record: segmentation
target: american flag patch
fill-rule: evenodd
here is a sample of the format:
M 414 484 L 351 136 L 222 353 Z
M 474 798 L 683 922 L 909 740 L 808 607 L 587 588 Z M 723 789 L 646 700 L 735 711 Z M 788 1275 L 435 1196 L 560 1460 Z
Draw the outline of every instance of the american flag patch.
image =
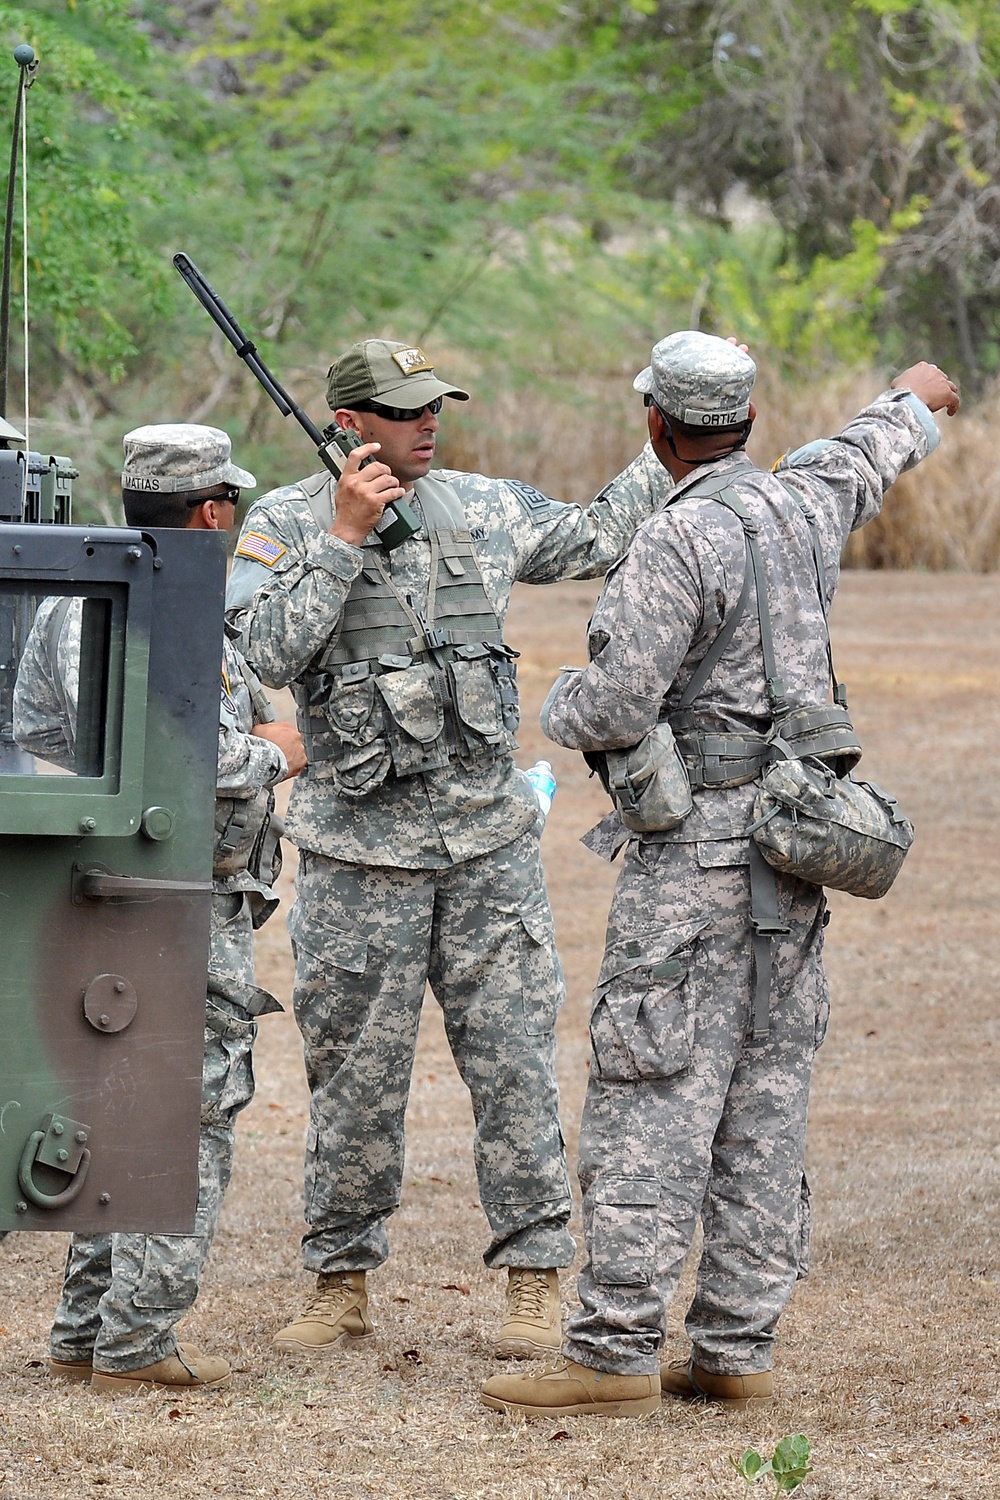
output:
M 259 533 L 251 531 L 242 537 L 236 551 L 236 555 L 249 558 L 271 568 L 284 555 L 287 549 L 282 545 Z

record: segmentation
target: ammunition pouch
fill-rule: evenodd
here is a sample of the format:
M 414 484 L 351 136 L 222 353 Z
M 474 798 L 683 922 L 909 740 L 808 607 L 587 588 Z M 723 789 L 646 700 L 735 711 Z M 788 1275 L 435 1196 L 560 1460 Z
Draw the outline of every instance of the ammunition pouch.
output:
M 693 805 L 687 769 L 679 754 L 670 725 L 665 721 L 660 723 L 635 746 L 628 749 L 585 754 L 586 761 L 597 773 L 617 810 L 623 825 L 632 831 L 642 833 L 669 830 L 679 825 L 691 810 Z
M 213 859 L 213 878 L 217 880 L 227 879 L 242 873 L 248 868 L 255 850 L 262 837 L 274 805 L 273 792 L 263 791 L 253 798 L 217 798 L 215 809 L 215 843 Z
M 398 654 L 338 665 L 309 679 L 304 734 L 311 776 L 331 780 L 340 795 L 361 800 L 384 784 L 391 773 L 400 778 L 440 769 L 455 760 L 468 770 L 486 766 L 515 748 L 518 719 L 514 653 L 502 644 L 472 643 L 453 644 L 444 640 L 420 664 Z

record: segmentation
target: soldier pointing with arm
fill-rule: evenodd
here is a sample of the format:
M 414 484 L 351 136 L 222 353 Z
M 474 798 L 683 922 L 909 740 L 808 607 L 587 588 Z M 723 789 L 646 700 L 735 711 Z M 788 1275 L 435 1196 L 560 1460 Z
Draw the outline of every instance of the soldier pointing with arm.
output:
M 319 1276 L 315 1298 L 275 1342 L 290 1351 L 327 1352 L 371 1332 L 365 1279 L 388 1255 L 385 1223 L 399 1203 L 403 1163 L 403 1120 L 425 984 L 441 1004 L 452 1052 L 473 1101 L 478 1189 L 492 1230 L 485 1263 L 509 1270 L 507 1316 L 496 1343 L 500 1355 L 550 1354 L 561 1339 L 557 1269 L 571 1261 L 570 1199 L 554 1072 L 554 1023 L 564 990 L 540 860 L 536 794 L 512 760 L 518 716 L 513 657 L 502 635 L 512 584 L 603 575 L 652 506 L 652 453 L 588 509 L 555 503 L 526 485 L 447 470 L 431 471 L 443 399 L 466 400 L 467 393 L 439 379 L 420 349 L 369 339 L 350 348 L 330 370 L 328 399 L 338 422 L 362 438 L 337 486 L 324 473 L 264 496 L 246 517 L 228 596 L 250 660 L 268 684 L 292 686 L 310 762 L 289 806 L 288 831 L 301 850 L 297 898 L 289 923 L 297 956 L 295 1013 L 303 1035 L 312 1103 L 307 1147 L 305 1264 Z M 405 495 L 422 521 L 420 531 L 389 551 L 372 529 L 387 502 Z
M 825 613 L 838 581 L 840 554 L 850 532 L 878 514 L 886 489 L 940 440 L 931 411 L 958 409 L 958 388 L 933 365 L 916 364 L 834 438 L 811 443 L 784 458 L 773 475 L 756 470 L 742 451 L 753 420 L 754 362 L 719 338 L 687 331 L 661 341 L 634 386 L 646 397 L 650 442 L 665 471 L 664 505 L 643 524 L 603 592 L 590 625 L 590 666 L 562 674 L 543 707 L 543 727 L 555 742 L 592 753 L 636 745 L 665 721 L 673 725 L 693 788 L 691 810 L 671 827 L 637 835 L 612 813 L 595 839 L 609 858 L 625 844 L 591 1020 L 593 1054 L 579 1144 L 587 1255 L 563 1358 L 537 1376 L 494 1376 L 482 1388 L 487 1406 L 532 1415 L 583 1413 L 626 1415 L 655 1410 L 662 1393 L 742 1407 L 770 1402 L 775 1328 L 804 1264 L 809 1222 L 803 1170 L 808 1093 L 814 1055 L 825 1031 L 830 1002 L 821 960 L 826 904 L 821 887 L 774 871 L 768 941 L 758 943 L 750 830 L 778 691 L 789 714 L 821 709 L 830 684 Z M 700 1215 L 705 1242 L 686 1328 L 693 1346 L 690 1361 L 660 1370 L 666 1315 Z M 758 547 L 780 685 L 764 671 L 764 611 L 746 607 L 750 552 L 741 513 Z M 721 492 L 737 496 L 738 511 L 716 501 Z M 816 567 L 810 514 L 824 567 Z M 825 574 L 826 597 L 820 600 L 817 573 Z

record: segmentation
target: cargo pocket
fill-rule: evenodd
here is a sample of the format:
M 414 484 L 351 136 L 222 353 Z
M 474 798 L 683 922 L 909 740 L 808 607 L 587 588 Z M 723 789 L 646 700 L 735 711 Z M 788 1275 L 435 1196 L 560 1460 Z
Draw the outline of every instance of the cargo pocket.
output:
M 298 900 L 292 907 L 287 920 L 288 932 L 297 952 L 308 955 L 324 968 L 337 968 L 356 975 L 363 975 L 367 966 L 369 945 L 366 938 L 335 927 L 317 918 L 315 913 L 307 917 Z
M 564 979 L 555 946 L 553 918 L 547 900 L 520 911 L 519 936 L 522 998 L 525 1032 L 530 1035 L 548 1035 L 553 1029 L 564 994 Z
M 484 742 L 488 745 L 496 745 L 504 739 L 494 674 L 487 656 L 471 660 L 457 660 L 451 663 L 450 670 L 457 712 L 462 725 L 473 733 L 465 736 L 472 748 L 477 748 Z
M 387 727 L 393 766 L 398 777 L 438 768 L 446 764 L 448 758 L 443 742 L 444 708 L 429 666 L 415 666 L 403 670 L 386 673 L 377 679 L 378 689 L 386 705 L 388 720 Z
M 658 1219 L 659 1183 L 653 1178 L 604 1178 L 593 1185 L 588 1196 L 591 1213 L 591 1266 L 594 1279 L 601 1284 L 624 1286 L 650 1285 L 654 1277 Z
M 694 1037 L 694 989 L 690 974 L 697 961 L 697 937 L 708 925 L 707 917 L 682 923 L 612 946 L 606 953 L 598 981 L 590 1025 L 592 1046 L 599 1076 L 609 1081 L 629 1082 L 668 1079 L 689 1065 Z
M 192 1306 L 197 1296 L 199 1271 L 202 1259 L 199 1242 L 205 1230 L 196 1225 L 196 1233 L 190 1236 L 160 1235 L 145 1237 L 142 1272 L 131 1299 L 136 1308 L 148 1310 L 182 1311 Z M 141 1237 L 129 1235 L 127 1239 L 133 1243 Z
M 243 1009 L 210 992 L 207 1003 L 201 1120 L 202 1125 L 228 1125 L 236 1113 L 252 1102 L 255 1086 L 252 1051 L 257 1032 L 257 1024 Z

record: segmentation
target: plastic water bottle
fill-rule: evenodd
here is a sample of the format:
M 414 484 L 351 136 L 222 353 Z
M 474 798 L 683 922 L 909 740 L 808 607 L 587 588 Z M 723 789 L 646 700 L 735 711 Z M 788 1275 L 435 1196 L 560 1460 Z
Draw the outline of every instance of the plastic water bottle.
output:
M 543 819 L 547 817 L 551 807 L 556 788 L 556 780 L 550 763 L 546 760 L 540 760 L 525 773 L 534 790 L 541 809 Z

